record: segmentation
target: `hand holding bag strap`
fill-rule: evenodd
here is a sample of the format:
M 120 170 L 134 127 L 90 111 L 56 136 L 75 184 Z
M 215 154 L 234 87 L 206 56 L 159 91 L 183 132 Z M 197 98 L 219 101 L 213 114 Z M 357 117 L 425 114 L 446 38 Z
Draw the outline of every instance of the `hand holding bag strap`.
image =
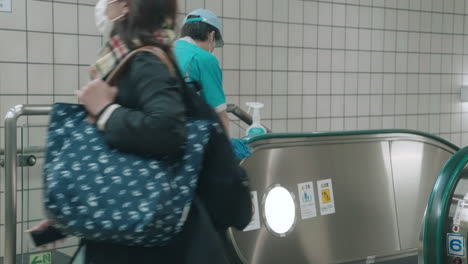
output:
M 104 81 L 113 87 L 124 70 L 126 66 L 135 55 L 141 52 L 147 52 L 151 53 L 160 59 L 168 68 L 172 76 L 176 76 L 176 70 L 172 62 L 166 53 L 162 49 L 155 46 L 145 46 L 132 51 L 128 54 L 116 67 L 108 76 Z

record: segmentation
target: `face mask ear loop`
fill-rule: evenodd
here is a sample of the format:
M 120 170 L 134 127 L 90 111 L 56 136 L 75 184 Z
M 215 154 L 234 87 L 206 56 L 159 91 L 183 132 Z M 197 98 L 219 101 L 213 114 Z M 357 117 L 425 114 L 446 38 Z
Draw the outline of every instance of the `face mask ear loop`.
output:
M 122 14 L 118 16 L 113 19 L 111 19 L 111 23 L 112 21 L 113 23 L 119 20 L 125 16 L 126 15 Z M 107 6 L 109 5 L 117 2 L 121 0 L 113 0 L 109 2 L 108 1 Z
M 126 15 L 122 14 L 120 15 L 110 21 L 114 22 L 113 23 L 119 20 L 125 16 Z

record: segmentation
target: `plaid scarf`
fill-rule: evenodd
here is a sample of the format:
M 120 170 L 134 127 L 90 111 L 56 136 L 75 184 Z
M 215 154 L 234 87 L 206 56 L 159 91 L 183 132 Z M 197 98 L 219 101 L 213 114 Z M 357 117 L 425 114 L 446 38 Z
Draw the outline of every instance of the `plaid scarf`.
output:
M 92 65 L 100 79 L 104 79 L 122 60 L 130 51 L 131 51 L 117 34 L 110 39 L 99 53 L 98 59 L 94 65 Z M 175 38 L 175 32 L 171 29 L 165 29 L 157 30 L 154 34 L 157 41 L 167 45 L 171 45 Z M 141 46 L 141 42 L 137 39 L 133 40 L 136 47 Z

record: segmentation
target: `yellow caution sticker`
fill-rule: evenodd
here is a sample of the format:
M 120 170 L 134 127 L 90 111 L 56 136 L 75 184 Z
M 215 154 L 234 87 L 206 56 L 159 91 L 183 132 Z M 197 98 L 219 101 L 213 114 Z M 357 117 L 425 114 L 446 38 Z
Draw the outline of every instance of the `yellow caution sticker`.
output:
M 326 190 L 322 190 L 322 202 L 325 204 L 331 203 L 331 201 L 330 190 L 328 189 L 324 189 Z
M 319 192 L 320 211 L 321 215 L 325 215 L 334 214 L 336 213 L 335 206 L 334 193 L 332 185 L 332 181 L 331 179 L 327 179 L 325 180 L 321 180 L 317 182 L 318 194 Z

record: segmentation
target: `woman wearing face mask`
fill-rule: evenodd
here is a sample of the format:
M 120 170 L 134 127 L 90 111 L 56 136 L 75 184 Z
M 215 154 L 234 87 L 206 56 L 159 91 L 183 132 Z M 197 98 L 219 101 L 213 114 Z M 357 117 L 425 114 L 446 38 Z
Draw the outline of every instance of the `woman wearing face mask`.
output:
M 227 106 L 222 84 L 222 72 L 217 58 L 212 54 L 215 48 L 224 46 L 222 35 L 221 23 L 219 19 L 213 12 L 203 9 L 197 9 L 189 14 L 185 19 L 181 31 L 182 38 L 175 43 L 175 54 L 181 71 L 188 83 L 198 83 L 201 87 L 201 95 L 215 110 L 222 121 L 226 131 L 229 131 L 229 121 L 226 110 Z
M 97 26 L 107 35 L 108 41 L 92 68 L 93 80 L 76 93 L 80 101 L 88 111 L 90 122 L 95 123 L 98 129 L 102 131 L 109 145 L 119 150 L 140 155 L 149 155 L 155 157 L 178 157 L 185 140 L 185 125 L 188 107 L 184 100 L 185 88 L 182 76 L 173 77 L 168 67 L 161 59 L 148 52 L 140 52 L 132 58 L 117 83 L 117 87 L 111 87 L 103 81 L 119 63 L 131 51 L 143 46 L 157 46 L 167 53 L 175 66 L 171 50 L 176 9 L 176 0 L 100 0 L 96 7 Z M 79 248 L 72 263 L 90 263 L 94 264 L 167 263 L 175 264 L 198 263 L 227 263 L 221 241 L 212 225 L 219 229 L 225 229 L 231 225 L 241 229 L 249 223 L 251 215 L 250 198 L 245 172 L 237 166 L 231 153 L 223 150 L 228 156 L 218 154 L 219 159 L 212 162 L 204 162 L 202 171 L 199 177 L 197 195 L 208 208 L 192 206 L 182 231 L 164 247 L 141 247 L 88 240 L 82 240 Z M 217 116 L 210 107 L 205 104 L 210 116 L 214 122 L 218 121 Z M 44 220 L 35 230 L 45 229 L 51 223 Z M 207 151 L 217 147 L 212 134 Z M 206 182 L 218 181 L 218 189 L 214 190 Z M 230 186 L 224 190 L 221 186 Z M 226 140 L 224 134 L 218 133 Z

